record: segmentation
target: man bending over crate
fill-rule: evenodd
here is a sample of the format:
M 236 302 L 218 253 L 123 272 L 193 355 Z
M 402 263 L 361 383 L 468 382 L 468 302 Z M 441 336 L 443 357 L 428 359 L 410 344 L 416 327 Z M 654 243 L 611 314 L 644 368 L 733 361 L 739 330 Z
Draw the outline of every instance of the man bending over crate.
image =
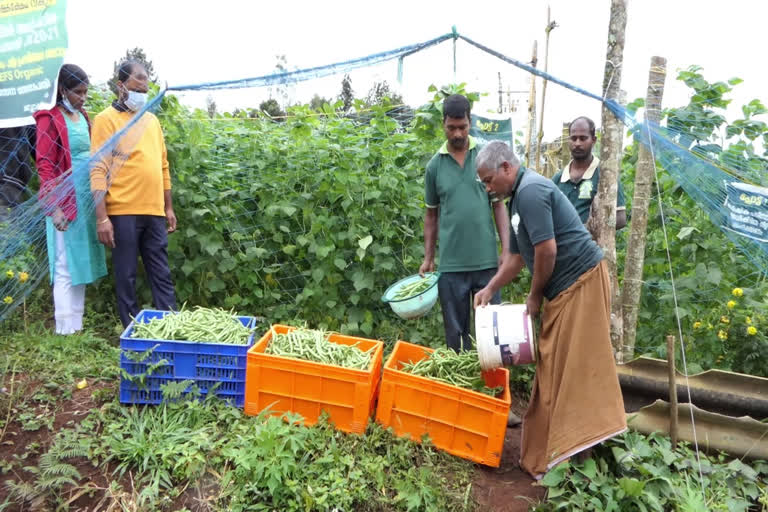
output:
M 525 303 L 530 316 L 542 316 L 533 390 L 528 409 L 523 418 L 520 466 L 538 480 L 550 469 L 562 461 L 626 430 L 624 407 L 610 342 L 610 282 L 602 252 L 582 223 L 574 207 L 551 180 L 521 166 L 513 151 L 502 141 L 493 141 L 480 151 L 477 158 L 477 175 L 490 195 L 510 198 L 511 233 L 509 253 L 505 255 L 498 271 L 485 288 L 475 294 L 475 307 L 485 306 L 500 288 L 515 279 L 524 265 L 532 272 L 532 285 Z

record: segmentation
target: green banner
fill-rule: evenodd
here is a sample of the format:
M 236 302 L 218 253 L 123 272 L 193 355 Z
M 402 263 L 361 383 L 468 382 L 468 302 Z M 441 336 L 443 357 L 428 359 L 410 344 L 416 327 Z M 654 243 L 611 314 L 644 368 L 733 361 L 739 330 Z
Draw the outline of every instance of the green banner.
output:
M 66 0 L 0 0 L 0 102 L 2 106 L 0 113 L 0 128 L 26 125 L 34 123 L 32 113 L 40 109 L 51 108 L 55 103 L 58 72 L 63 62 L 68 43 L 66 28 Z
M 727 195 L 725 205 L 728 216 L 727 224 L 725 228 L 738 233 L 746 237 L 762 242 L 768 242 L 768 189 L 739 182 L 728 182 L 726 186 Z
M 495 140 L 501 140 L 508 143 L 513 148 L 513 140 L 512 123 L 511 119 L 490 119 L 472 114 L 471 118 L 470 135 L 475 138 L 482 144 Z

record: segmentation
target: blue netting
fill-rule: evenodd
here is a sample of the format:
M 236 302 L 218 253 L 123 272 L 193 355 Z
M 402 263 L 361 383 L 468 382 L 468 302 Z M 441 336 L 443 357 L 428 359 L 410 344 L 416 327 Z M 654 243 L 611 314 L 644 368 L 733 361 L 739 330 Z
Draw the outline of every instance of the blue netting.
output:
M 764 186 L 766 179 L 759 158 L 750 158 L 755 149 L 745 143 L 741 151 L 727 151 L 711 141 L 717 139 L 717 134 L 692 132 L 680 121 L 684 113 L 671 117 L 666 126 L 654 125 L 647 126 L 636 118 L 633 112 L 611 100 L 606 105 L 632 131 L 639 142 L 652 148 L 657 161 L 703 209 L 710 218 L 749 259 L 762 274 L 768 270 L 768 246 L 756 236 L 746 236 L 734 230 L 733 209 L 726 204 L 727 186 L 751 197 L 763 193 L 762 189 L 744 189 L 744 185 Z M 161 91 L 130 124 L 109 140 L 88 163 L 72 170 L 43 197 L 16 194 L 5 200 L 10 209 L 0 219 L 0 271 L 13 273 L 13 277 L 0 276 L 0 300 L 11 298 L 7 303 L 0 303 L 0 320 L 19 303 L 34 286 L 48 276 L 45 252 L 45 205 L 55 203 L 73 191 L 73 176 L 89 172 L 91 163 L 102 158 L 112 158 L 112 172 L 119 172 L 121 162 L 140 133 L 142 113 L 156 109 L 167 91 Z M 524 71 L 546 79 L 590 99 L 603 102 L 602 95 L 586 90 L 484 46 L 462 35 L 451 33 L 424 42 L 337 63 L 239 80 L 208 82 L 168 87 L 169 91 L 207 90 L 249 88 L 291 83 L 342 73 L 410 55 L 450 39 L 463 41 Z M 27 162 L 26 172 L 18 163 L 25 160 L 24 149 L 30 145 L 29 134 L 4 131 L 0 134 L 2 166 L 0 193 L 14 187 L 17 192 L 23 190 L 24 172 L 31 173 Z M 248 148 L 211 147 L 209 153 L 211 163 L 230 170 L 227 183 L 200 183 L 200 186 L 230 186 L 234 183 L 253 179 L 254 173 L 266 174 L 238 151 L 252 151 Z M 251 236 L 250 245 L 242 244 L 243 252 L 258 246 L 259 240 L 256 236 L 269 237 L 269 233 L 259 233 L 261 214 L 275 215 L 275 211 L 255 210 L 253 205 L 244 202 L 227 204 L 228 217 L 221 219 L 232 233 Z M 280 283 L 282 290 L 299 293 L 306 275 L 306 266 L 294 261 Z M 710 108 L 705 97 L 694 102 L 703 112 Z M 77 207 L 87 215 L 92 215 L 93 202 Z M 285 235 L 298 239 L 307 233 L 291 230 Z M 19 271 L 25 272 L 25 280 L 19 279 Z M 222 201 L 229 190 L 222 189 Z M 760 219 L 759 211 L 751 216 Z M 208 121 L 224 123 L 224 119 Z M 354 253 L 340 257 L 354 257 Z

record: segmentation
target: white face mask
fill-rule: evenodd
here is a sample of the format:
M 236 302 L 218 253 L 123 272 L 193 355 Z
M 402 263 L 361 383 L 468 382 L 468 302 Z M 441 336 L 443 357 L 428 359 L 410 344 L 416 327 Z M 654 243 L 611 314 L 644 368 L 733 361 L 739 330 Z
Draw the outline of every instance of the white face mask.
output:
M 128 94 L 127 97 L 124 101 L 124 105 L 130 110 L 135 112 L 143 108 L 147 101 L 148 94 L 134 91 L 127 91 Z
M 73 107 L 73 106 L 66 96 L 62 94 L 62 99 L 60 103 L 69 113 L 74 113 L 78 110 Z

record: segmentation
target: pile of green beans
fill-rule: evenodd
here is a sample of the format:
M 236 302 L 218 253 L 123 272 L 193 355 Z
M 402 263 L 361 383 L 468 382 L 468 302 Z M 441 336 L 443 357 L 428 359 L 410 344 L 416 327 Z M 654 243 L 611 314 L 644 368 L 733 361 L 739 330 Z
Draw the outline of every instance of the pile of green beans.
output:
M 226 344 L 247 344 L 252 329 L 244 326 L 233 311 L 228 311 L 218 308 L 205 308 L 197 306 L 194 310 L 185 310 L 183 306 L 178 313 L 170 313 L 161 318 L 155 318 L 146 323 L 134 323 L 134 327 L 131 337 L 136 338 L 198 342 L 208 342 Z
M 369 368 L 375 346 L 367 351 L 360 349 L 357 344 L 353 345 L 347 345 L 335 343 L 328 340 L 329 333 L 322 331 L 303 328 L 298 328 L 282 335 L 272 330 L 272 338 L 265 351 L 268 354 L 305 360 L 331 365 L 341 366 L 347 368 L 365 370 Z
M 401 363 L 401 371 L 435 380 L 495 397 L 505 389 L 501 386 L 492 388 L 487 386 L 482 378 L 480 364 L 476 350 L 457 352 L 447 348 L 438 348 L 428 357 L 416 362 Z
M 419 295 L 431 287 L 434 281 L 433 276 L 426 276 L 426 277 L 408 284 L 400 288 L 394 295 L 393 300 L 404 300 L 413 296 Z

